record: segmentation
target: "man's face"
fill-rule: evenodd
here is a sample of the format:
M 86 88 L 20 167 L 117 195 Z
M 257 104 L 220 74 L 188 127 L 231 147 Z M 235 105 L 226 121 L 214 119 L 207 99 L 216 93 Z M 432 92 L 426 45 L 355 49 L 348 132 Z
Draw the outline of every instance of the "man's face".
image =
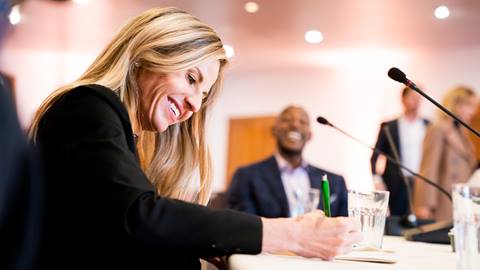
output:
M 311 136 L 311 132 L 309 122 L 309 118 L 307 114 L 303 109 L 296 107 L 289 107 L 279 116 L 276 123 L 273 128 L 273 134 L 277 141 L 277 145 L 280 151 L 293 154 L 300 154 L 304 147 L 306 142 L 310 140 Z
M 420 104 L 420 95 L 413 91 L 409 91 L 403 98 L 402 96 L 402 103 L 404 107 L 405 112 L 417 112 L 419 108 Z

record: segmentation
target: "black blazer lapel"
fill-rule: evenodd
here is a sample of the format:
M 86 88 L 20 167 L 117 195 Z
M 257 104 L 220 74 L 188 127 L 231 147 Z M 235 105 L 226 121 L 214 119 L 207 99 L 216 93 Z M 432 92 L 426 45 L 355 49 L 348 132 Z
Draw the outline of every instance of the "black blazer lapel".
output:
M 396 120 L 391 122 L 390 128 L 390 132 L 397 151 L 400 159 L 401 159 L 402 155 L 401 150 L 399 136 L 399 121 L 398 119 Z M 393 155 L 393 152 L 392 153 Z
M 321 180 L 323 176 L 323 174 L 317 170 L 316 170 L 309 165 L 308 165 L 307 169 L 310 182 L 310 186 L 313 188 L 320 189 L 321 191 Z
M 266 165 L 263 172 L 266 182 L 270 185 L 272 192 L 273 198 L 274 196 L 281 206 L 284 216 L 288 217 L 290 212 L 289 207 L 288 201 L 282 181 L 279 167 L 274 156 L 266 160 Z

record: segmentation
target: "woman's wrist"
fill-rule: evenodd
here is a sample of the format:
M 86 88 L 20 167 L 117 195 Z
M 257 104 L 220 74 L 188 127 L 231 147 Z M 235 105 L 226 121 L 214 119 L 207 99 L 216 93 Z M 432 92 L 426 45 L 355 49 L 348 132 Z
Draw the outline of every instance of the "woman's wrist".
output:
M 296 253 L 298 249 L 298 244 L 295 240 L 297 235 L 299 231 L 299 227 L 298 223 L 296 219 L 290 218 L 276 218 L 272 219 L 268 218 L 261 218 L 262 220 L 263 227 L 262 248 L 262 252 L 283 252 L 288 251 Z

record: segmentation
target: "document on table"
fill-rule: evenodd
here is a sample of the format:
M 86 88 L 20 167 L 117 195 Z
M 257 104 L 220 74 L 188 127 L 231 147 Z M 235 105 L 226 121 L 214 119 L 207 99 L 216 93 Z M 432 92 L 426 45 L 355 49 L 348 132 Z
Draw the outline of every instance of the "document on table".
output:
M 382 263 L 393 264 L 398 262 L 398 258 L 394 252 L 379 250 L 354 250 L 348 254 L 340 255 L 335 257 L 336 260 L 341 260 L 358 261 L 369 262 Z
M 393 250 L 384 250 L 371 247 L 365 247 L 361 248 L 354 248 L 350 253 L 342 255 L 336 256 L 334 260 L 342 260 L 353 261 L 370 262 L 379 263 L 394 264 L 398 262 L 398 257 Z M 291 256 L 298 256 L 294 254 L 289 252 L 282 252 L 280 253 L 276 253 L 276 255 Z

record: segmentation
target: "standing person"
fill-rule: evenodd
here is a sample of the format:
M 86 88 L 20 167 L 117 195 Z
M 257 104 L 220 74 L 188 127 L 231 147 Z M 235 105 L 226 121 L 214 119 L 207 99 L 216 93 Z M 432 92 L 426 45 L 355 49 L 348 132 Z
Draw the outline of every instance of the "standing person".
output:
M 0 73 L 0 131 L 0 179 L 0 269 L 11 270 L 28 270 L 37 269 L 37 261 L 39 249 L 43 202 L 42 191 L 42 178 L 37 163 L 37 159 L 31 146 L 27 144 L 27 139 L 20 126 L 13 102 L 10 86 Z M 0 45 L 4 34 L 7 29 L 7 19 L 11 6 L 10 1 L 0 0 Z
M 398 153 L 401 163 L 415 172 L 418 172 L 422 154 L 422 147 L 423 139 L 429 120 L 419 117 L 420 97 L 416 92 L 405 86 L 402 91 L 401 96 L 401 102 L 404 110 L 403 115 L 396 119 L 381 124 L 375 148 L 394 158 L 394 150 Z M 404 170 L 401 171 L 399 167 L 387 160 L 382 176 L 378 175 L 377 168 L 377 162 L 379 155 L 374 152 L 371 157 L 371 167 L 374 178 L 375 189 L 388 190 L 390 194 L 389 206 L 390 214 L 394 216 L 404 216 L 410 214 L 411 209 L 408 198 L 408 192 L 404 178 L 404 175 L 412 188 L 414 178 L 411 174 Z M 394 142 L 395 150 L 390 146 L 385 128 L 388 128 Z
M 442 112 L 440 112 L 436 120 L 427 130 L 423 145 L 423 156 L 420 169 L 420 174 L 435 182 L 446 190 L 451 192 L 453 183 L 465 183 L 473 173 L 477 166 L 477 162 L 473 144 L 470 139 L 468 130 Z M 452 220 L 452 205 L 448 198 L 432 187 L 419 180 L 415 182 L 415 193 L 414 200 L 416 214 L 419 218 L 428 219 L 434 219 L 438 221 L 447 221 Z M 453 113 L 466 123 L 470 123 L 477 108 L 477 99 L 475 93 L 472 89 L 465 87 L 456 87 L 448 91 L 443 98 L 442 105 Z
M 238 169 L 235 173 L 228 192 L 228 199 L 230 208 L 265 217 L 287 217 L 297 215 L 298 201 L 308 194 L 310 188 L 321 190 L 322 177 L 326 174 L 329 181 L 331 194 L 331 206 L 332 216 L 348 216 L 348 199 L 346 185 L 343 177 L 308 164 L 303 158 L 302 154 L 305 146 L 312 136 L 309 117 L 307 113 L 303 108 L 295 106 L 288 106 L 279 115 L 271 132 L 275 138 L 277 147 L 277 153 L 262 161 Z M 318 207 L 323 210 L 323 205 L 320 201 Z
M 47 176 L 46 217 L 45 232 L 48 242 L 43 246 L 42 265 L 45 269 L 77 268 L 86 269 L 198 269 L 200 256 L 219 256 L 234 253 L 256 253 L 267 251 L 289 250 L 303 256 L 331 259 L 337 254 L 346 252 L 361 238 L 358 223 L 349 218 L 326 218 L 320 211 L 295 219 L 265 219 L 229 210 L 212 210 L 205 207 L 211 193 L 211 166 L 204 133 L 206 116 L 220 90 L 226 58 L 222 42 L 211 28 L 186 12 L 173 8 L 155 8 L 144 12 L 124 26 L 81 77 L 74 82 L 53 92 L 40 107 L 33 121 L 29 134 L 42 150 Z M 192 177 L 197 171 L 200 178 Z

